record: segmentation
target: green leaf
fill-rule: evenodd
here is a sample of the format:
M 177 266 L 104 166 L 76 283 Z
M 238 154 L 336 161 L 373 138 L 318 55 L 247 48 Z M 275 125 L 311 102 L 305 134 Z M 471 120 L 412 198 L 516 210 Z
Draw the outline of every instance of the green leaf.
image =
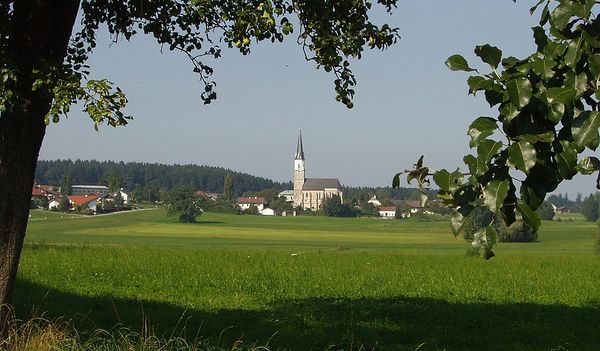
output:
M 507 195 L 510 185 L 507 179 L 502 181 L 496 179 L 489 182 L 485 187 L 483 193 L 483 197 L 484 205 L 494 213 L 496 213 L 502 206 Z
M 539 142 L 551 143 L 555 140 L 555 136 L 553 131 L 549 131 L 541 134 L 527 134 L 518 136 L 514 138 L 515 140 L 520 141 L 527 141 L 532 144 Z
M 558 88 L 557 86 L 552 88 L 548 89 L 546 93 L 546 97 L 549 103 L 557 103 L 568 104 L 572 102 L 575 98 L 577 94 L 576 88 L 566 87 Z
M 596 171 L 600 170 L 600 160 L 599 160 L 595 157 L 585 157 L 577 164 L 576 168 L 578 172 L 585 175 L 589 175 Z
M 544 55 L 548 58 L 558 58 L 563 55 L 567 48 L 567 45 L 555 42 L 549 41 L 543 51 Z
M 457 54 L 450 56 L 445 62 L 446 65 L 450 70 L 455 71 L 475 71 L 475 70 L 469 67 L 468 63 L 464 57 L 458 54 Z
M 547 116 L 549 120 L 556 124 L 561 120 L 564 114 L 565 110 L 565 105 L 560 103 L 554 103 L 550 105 L 550 109 Z
M 463 157 L 463 161 L 467 166 L 469 170 L 469 174 L 470 173 L 474 175 L 477 174 L 477 164 L 478 162 L 476 157 L 470 154 Z
M 413 179 L 416 179 L 419 185 L 423 183 L 425 179 L 429 172 L 429 168 L 425 167 L 421 167 L 409 172 L 407 177 L 407 181 L 410 185 Z
M 523 184 L 520 189 L 522 202 L 523 201 L 530 204 L 530 208 L 538 208 L 542 203 L 546 193 L 538 187 L 534 188 L 527 185 Z
M 476 91 L 484 90 L 488 84 L 488 82 L 484 77 L 478 76 L 470 76 L 467 80 L 467 81 L 469 88 L 469 93 L 475 95 Z
M 533 211 L 531 209 L 525 202 L 519 202 L 516 207 L 517 211 L 522 215 L 523 221 L 527 224 L 536 232 L 538 231 L 540 226 L 541 226 L 541 222 L 539 216 Z
M 538 52 L 542 52 L 544 48 L 548 45 L 549 40 L 543 28 L 539 26 L 535 26 L 537 27 L 532 27 L 532 28 L 534 39 L 538 49 Z
M 491 161 L 492 157 L 498 153 L 502 146 L 502 142 L 487 139 L 482 141 L 479 146 L 477 150 L 478 156 L 477 158 L 482 162 L 487 165 Z
M 478 146 L 481 141 L 485 139 L 489 136 L 493 134 L 498 127 L 495 119 L 488 117 L 480 117 L 470 124 L 467 134 L 471 137 L 470 147 L 474 147 Z
M 580 37 L 570 41 L 567 48 L 567 51 L 564 57 L 563 61 L 570 69 L 575 69 L 578 62 L 581 56 L 580 46 L 583 39 Z
M 555 73 L 553 69 L 556 65 L 556 61 L 549 59 L 545 59 L 541 60 L 537 60 L 532 63 L 532 69 L 536 74 L 540 75 L 542 79 L 546 81 L 553 77 Z
M 573 145 L 569 141 L 561 140 L 560 143 L 562 147 L 562 151 L 556 154 L 555 158 L 557 166 L 558 171 L 562 178 L 567 179 L 571 179 L 577 172 L 577 151 Z
M 536 161 L 536 151 L 534 147 L 530 142 L 524 141 L 520 141 L 509 146 L 508 151 L 508 164 L 516 168 L 525 172 L 525 173 L 529 173 L 529 170 L 535 165 Z
M 578 151 L 582 151 L 586 146 L 592 150 L 596 150 L 600 141 L 598 131 L 600 127 L 600 113 L 595 111 L 584 111 L 577 117 L 573 119 L 571 131 L 574 139 L 574 143 L 578 150 Z
M 399 188 L 400 186 L 400 176 L 404 173 L 402 172 L 398 173 L 393 177 L 392 185 L 392 188 Z
M 453 233 L 456 238 L 462 229 L 465 221 L 465 220 L 464 216 L 457 210 L 455 210 L 452 214 L 450 219 L 451 227 Z
M 476 46 L 474 51 L 477 56 L 481 58 L 483 62 L 487 63 L 489 65 L 495 70 L 500 63 L 502 55 L 502 51 L 496 47 L 486 44 L 482 46 Z
M 531 83 L 528 79 L 523 77 L 521 77 L 510 80 L 507 85 L 507 90 L 509 97 L 511 101 L 516 107 L 521 108 L 528 104 L 532 95 L 532 87 Z
M 507 125 L 508 124 L 519 114 L 519 110 L 511 103 L 504 103 L 500 106 L 499 110 L 501 117 L 502 122 Z
M 485 233 L 486 237 L 486 241 L 489 247 L 490 248 L 494 246 L 496 244 L 497 240 L 497 232 L 493 225 L 489 225 L 491 226 L 486 227 L 486 231 Z
M 596 79 L 600 78 L 600 55 L 598 54 L 592 54 L 594 55 L 590 55 L 588 60 L 590 71 L 594 77 Z
M 447 192 L 454 192 L 461 185 L 463 176 L 458 169 L 451 173 L 444 169 L 441 170 L 434 173 L 433 178 L 436 184 L 443 190 Z
M 572 17 L 576 15 L 576 7 L 568 2 L 563 2 L 557 6 L 551 14 L 551 22 L 554 27 L 561 31 L 566 27 Z

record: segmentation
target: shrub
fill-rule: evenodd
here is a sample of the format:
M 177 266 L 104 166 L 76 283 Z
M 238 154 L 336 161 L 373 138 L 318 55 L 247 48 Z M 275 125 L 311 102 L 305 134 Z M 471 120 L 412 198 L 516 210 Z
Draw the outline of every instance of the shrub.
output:
M 476 232 L 480 229 L 490 224 L 493 218 L 493 213 L 484 207 L 477 207 L 471 212 L 465 221 L 463 232 L 463 238 L 468 241 L 472 241 Z
M 497 225 L 496 229 L 498 234 L 498 241 L 503 242 L 532 242 L 537 241 L 537 233 L 529 226 L 524 223 L 522 219 L 519 219 L 513 223 L 509 226 L 505 226 L 503 221 L 500 219 L 496 221 Z
M 543 202 L 540 206 L 536 211 L 542 220 L 551 220 L 554 218 L 555 214 L 554 209 L 550 203 L 548 202 Z

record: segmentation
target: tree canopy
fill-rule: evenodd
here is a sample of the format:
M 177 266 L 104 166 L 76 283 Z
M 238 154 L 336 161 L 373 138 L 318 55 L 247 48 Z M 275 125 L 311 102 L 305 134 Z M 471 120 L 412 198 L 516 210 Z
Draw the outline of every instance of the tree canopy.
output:
M 179 222 L 186 223 L 193 223 L 198 216 L 202 214 L 203 211 L 202 206 L 202 199 L 197 195 L 193 189 L 187 186 L 180 186 L 169 193 L 166 199 L 165 204 L 168 216 L 176 216 Z
M 496 117 L 483 116 L 476 118 L 467 129 L 474 155 L 466 155 L 463 159 L 469 173 L 441 170 L 431 174 L 422 157 L 408 173 L 409 181 L 415 179 L 421 188 L 428 188 L 430 174 L 441 190 L 439 196 L 447 205 L 455 208 L 451 222 L 455 236 L 463 229 L 465 220 L 475 208 L 484 206 L 495 214 L 499 213 L 508 227 L 520 216 L 536 233 L 541 222 L 535 211 L 543 202 L 548 193 L 554 191 L 561 182 L 572 179 L 577 173 L 590 174 L 600 169 L 600 159 L 591 156 L 579 157 L 586 149 L 595 151 L 600 143 L 600 113 L 598 109 L 600 98 L 600 20 L 596 0 L 571 1 L 541 0 L 529 11 L 540 15 L 539 25 L 532 28 L 536 51 L 526 58 L 504 57 L 500 49 L 488 44 L 476 46 L 475 53 L 490 69 L 487 74 L 471 67 L 465 58 L 457 54 L 449 57 L 445 64 L 452 70 L 474 73 L 467 80 L 470 95 L 482 94 L 490 107 L 496 107 L 498 113 Z M 484 257 L 491 257 L 497 234 L 493 222 L 474 235 L 474 245 L 483 250 Z M 400 172 L 394 178 L 394 186 L 399 184 Z
M 0 305 L 10 304 L 25 233 L 36 164 L 47 124 L 58 121 L 69 112 L 74 103 L 80 102 L 96 128 L 104 124 L 112 126 L 125 125 L 130 117 L 123 110 L 127 103 L 126 95 L 108 79 L 89 79 L 89 60 L 104 27 L 114 41 L 127 40 L 142 33 L 152 36 L 161 47 L 184 54 L 189 58 L 191 68 L 201 83 L 203 101 L 208 104 L 217 98 L 216 84 L 212 79 L 213 70 L 206 62 L 221 57 L 224 47 L 235 48 L 243 54 L 249 53 L 253 43 L 260 41 L 279 42 L 295 31 L 297 40 L 304 50 L 305 57 L 334 76 L 336 99 L 351 108 L 356 81 L 350 67 L 350 60 L 359 58 L 366 48 L 385 49 L 398 39 L 397 29 L 372 23 L 369 18 L 373 5 L 368 1 L 298 2 L 286 0 L 242 1 L 190 0 L 132 0 L 118 1 L 96 0 L 68 0 L 62 1 L 40 0 L 1 0 L 0 5 L 0 181 L 3 185 L 0 200 Z M 397 0 L 378 0 L 380 6 L 390 13 Z M 72 33 L 79 12 L 82 24 Z M 9 315 L 1 308 L 0 323 Z

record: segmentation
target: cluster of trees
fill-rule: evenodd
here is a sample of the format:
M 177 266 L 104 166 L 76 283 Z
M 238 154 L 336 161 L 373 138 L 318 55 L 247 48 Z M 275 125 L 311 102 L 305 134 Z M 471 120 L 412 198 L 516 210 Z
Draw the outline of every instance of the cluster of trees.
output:
M 600 193 L 594 193 L 596 194 L 591 194 L 583 200 L 581 204 L 580 211 L 587 221 L 597 221 L 600 217 Z
M 257 191 L 261 189 L 270 188 L 280 191 L 291 187 L 291 183 L 280 183 L 264 178 L 233 171 L 220 167 L 189 165 L 170 165 L 151 163 L 102 161 L 88 160 L 57 160 L 51 161 L 39 160 L 36 170 L 36 181 L 41 184 L 62 184 L 67 178 L 71 184 L 94 184 L 105 185 L 112 189 L 124 188 L 132 194 L 134 198 L 157 202 L 160 198 L 160 190 L 170 190 L 185 185 L 195 189 L 220 193 L 227 191 L 227 198 L 231 199 L 245 192 Z
M 471 214 L 466 221 L 462 233 L 464 240 L 475 243 L 474 247 L 477 247 L 477 242 L 483 239 L 486 234 L 486 229 L 491 225 L 494 229 L 497 237 L 497 241 L 504 242 L 532 242 L 537 240 L 537 231 L 522 220 L 523 219 L 519 219 L 507 226 L 502 219 L 495 218 L 495 214 L 485 207 L 477 207 Z
M 350 203 L 362 207 L 366 205 L 371 197 L 375 195 L 380 202 L 384 205 L 391 205 L 391 200 L 420 200 L 420 191 L 416 188 L 406 188 L 400 187 L 396 188 L 388 187 L 344 187 L 342 190 L 344 194 L 344 198 Z M 434 190 L 429 190 L 428 194 L 433 197 L 438 192 Z

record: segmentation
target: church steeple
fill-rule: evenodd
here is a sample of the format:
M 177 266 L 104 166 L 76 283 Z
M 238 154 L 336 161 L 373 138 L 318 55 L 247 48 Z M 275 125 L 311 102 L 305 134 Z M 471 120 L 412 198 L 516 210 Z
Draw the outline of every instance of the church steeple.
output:
M 297 144 L 297 148 L 294 161 L 294 171 L 293 175 L 294 193 L 293 203 L 295 207 L 301 206 L 303 202 L 302 191 L 305 181 L 305 161 L 303 149 L 302 136 L 301 130 L 299 130 L 298 140 Z
M 295 160 L 303 160 L 305 159 L 304 156 L 302 138 L 302 134 L 300 129 L 299 131 L 298 140 L 297 144 L 297 148 L 295 156 Z

